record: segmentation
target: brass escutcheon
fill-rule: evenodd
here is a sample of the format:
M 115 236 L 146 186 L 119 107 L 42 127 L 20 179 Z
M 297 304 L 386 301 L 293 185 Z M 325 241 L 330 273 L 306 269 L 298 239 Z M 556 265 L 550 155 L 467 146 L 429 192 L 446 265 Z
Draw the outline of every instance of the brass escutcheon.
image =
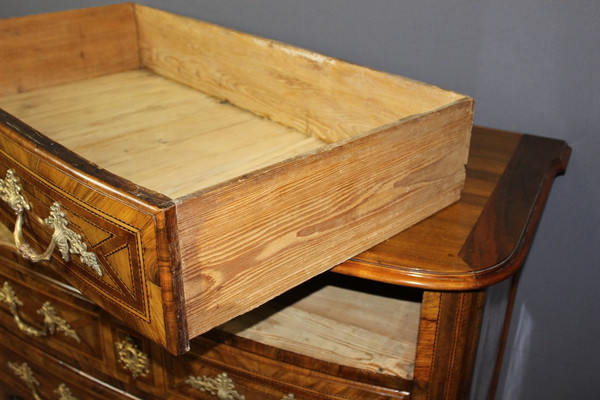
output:
M 120 361 L 126 369 L 130 371 L 135 380 L 139 376 L 145 377 L 149 372 L 149 357 L 138 348 L 131 337 L 128 336 L 122 341 L 114 343 Z

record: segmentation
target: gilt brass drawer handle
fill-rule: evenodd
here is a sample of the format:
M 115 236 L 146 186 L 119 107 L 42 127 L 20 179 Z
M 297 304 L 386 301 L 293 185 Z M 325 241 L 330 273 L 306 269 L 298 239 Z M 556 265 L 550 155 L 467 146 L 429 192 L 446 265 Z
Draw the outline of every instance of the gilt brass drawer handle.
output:
M 201 391 L 216 395 L 219 400 L 245 400 L 245 396 L 239 394 L 235 389 L 235 384 L 224 371 L 215 378 L 204 376 L 200 377 L 190 376 L 185 382 L 192 387 Z
M 122 341 L 115 343 L 116 350 L 120 361 L 126 369 L 130 371 L 135 380 L 139 376 L 145 377 L 149 372 L 149 357 L 138 348 L 131 337 L 128 336 Z
M 20 365 L 12 362 L 8 362 L 8 366 L 13 372 L 16 375 L 24 382 L 27 387 L 32 393 L 34 400 L 41 400 L 41 398 L 37 392 L 37 388 L 40 384 L 35 378 L 31 369 L 28 364 L 24 362 Z
M 32 371 L 28 364 L 24 362 L 20 365 L 12 362 L 8 362 L 9 367 L 25 384 L 32 393 L 34 400 L 41 400 L 41 398 L 37 392 L 37 388 L 40 384 L 34 376 Z M 74 396 L 73 396 L 70 390 L 65 383 L 61 383 L 55 391 L 55 393 L 59 396 L 59 400 L 79 400 Z
M 19 183 L 19 179 L 13 169 L 8 169 L 4 179 L 0 179 L 0 198 L 8 204 L 17 216 L 13 234 L 16 246 L 22 256 L 27 259 L 33 262 L 37 262 L 50 259 L 55 248 L 58 247 L 64 261 L 70 261 L 70 254 L 75 254 L 80 256 L 81 262 L 95 271 L 98 276 L 102 276 L 103 272 L 94 253 L 87 251 L 87 246 L 82 240 L 81 236 L 67 227 L 68 221 L 58 202 L 54 202 L 50 208 L 50 215 L 42 222 L 54 229 L 51 241 L 47 249 L 41 254 L 37 254 L 29 244 L 25 243 L 22 232 L 25 212 L 31 210 L 31 207 L 21 193 L 21 187 Z
M 57 330 L 80 343 L 80 339 L 77 334 L 64 319 L 58 316 L 56 311 L 50 302 L 45 302 L 37 312 L 44 317 L 44 325 L 42 329 L 38 329 L 24 322 L 19 315 L 18 311 L 18 307 L 23 306 L 22 301 L 18 298 L 9 282 L 5 282 L 0 290 L 0 302 L 4 302 L 9 308 L 19 329 L 27 334 L 31 336 L 38 337 L 46 336 L 50 334 L 54 334 Z

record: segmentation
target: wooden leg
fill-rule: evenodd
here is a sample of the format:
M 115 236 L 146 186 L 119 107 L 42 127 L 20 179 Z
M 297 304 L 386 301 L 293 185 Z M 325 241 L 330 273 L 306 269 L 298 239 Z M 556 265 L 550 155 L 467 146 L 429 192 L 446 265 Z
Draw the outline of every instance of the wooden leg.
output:
M 431 292 L 425 291 L 423 301 L 415 366 L 414 381 L 412 399 L 416 400 L 467 399 L 472 377 L 485 299 L 485 291 L 459 292 Z
M 489 390 L 489 399 L 494 400 L 496 393 L 502 365 L 503 358 L 510 326 L 510 322 L 512 318 L 512 314 L 520 275 L 520 270 L 519 273 L 515 274 L 510 281 L 510 291 L 508 295 L 507 303 L 504 316 L 504 321 L 501 333 L 501 337 L 498 345 L 497 356 L 492 379 Z

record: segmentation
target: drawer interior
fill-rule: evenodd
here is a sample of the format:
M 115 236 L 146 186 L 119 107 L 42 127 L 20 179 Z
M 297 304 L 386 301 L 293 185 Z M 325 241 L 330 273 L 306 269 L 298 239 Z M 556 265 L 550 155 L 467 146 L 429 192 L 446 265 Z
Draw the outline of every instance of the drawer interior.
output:
M 374 282 L 332 273 L 325 273 L 289 291 L 269 302 L 220 326 L 218 330 L 280 349 L 369 372 L 413 380 L 413 375 L 422 299 L 422 291 Z
M 126 4 L 1 21 L 0 30 L 0 107 L 62 145 L 114 174 L 172 198 L 178 198 L 294 157 L 332 146 L 381 127 L 452 104 L 465 96 L 405 78 L 367 69 L 304 50 L 138 5 Z
M 138 69 L 0 97 L 0 107 L 19 118 L 81 156 L 106 169 L 137 184 L 170 197 L 176 198 L 324 146 L 324 141 L 256 115 L 181 84 L 164 78 L 144 69 Z

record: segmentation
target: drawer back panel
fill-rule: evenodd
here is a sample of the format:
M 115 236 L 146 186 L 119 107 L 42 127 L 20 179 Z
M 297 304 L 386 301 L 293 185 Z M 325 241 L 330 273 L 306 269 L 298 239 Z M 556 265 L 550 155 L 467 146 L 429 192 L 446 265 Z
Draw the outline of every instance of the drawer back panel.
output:
M 136 68 L 139 66 L 137 46 L 137 33 L 132 4 L 97 8 L 0 20 L 0 95 L 18 92 Z

